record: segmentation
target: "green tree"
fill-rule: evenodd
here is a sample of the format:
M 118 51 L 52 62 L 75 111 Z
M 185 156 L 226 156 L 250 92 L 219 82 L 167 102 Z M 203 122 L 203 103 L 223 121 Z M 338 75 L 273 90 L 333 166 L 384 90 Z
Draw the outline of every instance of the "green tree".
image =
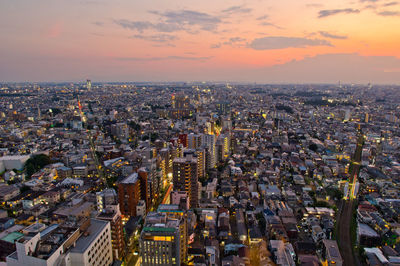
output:
M 314 143 L 313 143 L 309 145 L 309 149 L 315 152 L 318 150 L 318 146 Z
M 40 170 L 46 166 L 47 165 L 52 163 L 50 157 L 44 154 L 38 154 L 40 155 L 35 155 L 26 161 L 25 165 L 24 169 L 25 168 L 28 178 L 29 178 L 36 172 Z

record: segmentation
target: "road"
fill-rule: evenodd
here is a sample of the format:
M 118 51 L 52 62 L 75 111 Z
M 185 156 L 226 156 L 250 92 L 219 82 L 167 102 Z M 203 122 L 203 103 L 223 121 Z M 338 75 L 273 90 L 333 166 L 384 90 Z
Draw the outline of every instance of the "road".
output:
M 339 215 L 338 219 L 338 234 L 337 238 L 338 238 L 340 252 L 342 257 L 344 261 L 344 266 L 352 266 L 357 265 L 353 253 L 353 249 L 350 230 L 352 218 L 352 212 L 354 201 L 342 201 Z
M 361 131 L 358 138 L 356 149 L 351 162 L 351 167 L 349 183 L 349 188 L 347 200 L 342 200 L 339 213 L 337 218 L 338 228 L 338 232 L 339 247 L 341 255 L 344 261 L 344 265 L 347 266 L 360 265 L 358 258 L 354 256 L 353 251 L 353 245 L 351 237 L 351 226 L 353 218 L 353 208 L 356 207 L 356 201 L 353 200 L 356 198 L 355 187 L 360 170 L 361 167 L 362 151 L 364 141 L 364 137 Z

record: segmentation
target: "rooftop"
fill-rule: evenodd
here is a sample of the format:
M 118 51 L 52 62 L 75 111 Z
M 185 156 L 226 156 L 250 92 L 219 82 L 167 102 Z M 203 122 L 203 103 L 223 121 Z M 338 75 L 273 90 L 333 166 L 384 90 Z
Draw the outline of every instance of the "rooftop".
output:
M 137 182 L 138 178 L 138 174 L 137 173 L 133 173 L 127 177 L 120 182 L 122 184 L 133 184 Z
M 88 234 L 87 235 L 83 234 L 77 241 L 75 247 L 71 249 L 71 252 L 76 253 L 84 253 L 87 249 L 93 242 L 94 240 L 100 233 L 108 224 L 108 222 L 106 221 L 99 220 L 95 219 L 91 219 L 90 221 L 90 225 L 87 230 Z

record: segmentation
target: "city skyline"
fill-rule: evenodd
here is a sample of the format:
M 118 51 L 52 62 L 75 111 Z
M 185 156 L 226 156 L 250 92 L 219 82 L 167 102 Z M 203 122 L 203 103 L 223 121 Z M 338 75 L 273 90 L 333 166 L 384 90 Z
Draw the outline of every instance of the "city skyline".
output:
M 2 2 L 0 12 L 0 31 L 2 35 L 0 77 L 0 82 L 81 81 L 87 78 L 97 81 L 222 81 L 279 83 L 283 82 L 314 83 L 393 83 L 400 83 L 400 35 L 398 31 L 400 24 L 400 6 L 398 2 L 365 0 L 355 1 L 326 1 L 322 4 L 315 1 L 285 1 L 281 3 L 266 1 L 231 1 L 227 2 L 195 1 L 148 1 L 144 2 L 120 1 L 60 1 L 56 3 L 48 1 L 6 1 Z

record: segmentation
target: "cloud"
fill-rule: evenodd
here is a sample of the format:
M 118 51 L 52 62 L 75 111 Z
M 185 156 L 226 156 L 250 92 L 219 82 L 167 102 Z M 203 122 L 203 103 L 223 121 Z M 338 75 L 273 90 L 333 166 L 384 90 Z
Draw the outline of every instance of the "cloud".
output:
M 209 47 L 212 49 L 216 49 L 221 47 L 223 45 L 220 43 L 216 43 L 218 44 L 213 44 Z
M 356 13 L 360 13 L 360 10 L 358 9 L 347 8 L 345 9 L 337 9 L 325 10 L 321 10 L 319 11 L 318 18 L 322 18 L 339 14 L 347 14 Z
M 159 15 L 161 19 L 164 19 L 167 24 L 175 25 L 175 26 L 179 27 L 179 26 L 183 27 L 188 25 L 193 26 L 197 26 L 201 29 L 207 31 L 212 31 L 216 29 L 218 25 L 222 22 L 220 18 L 206 13 L 190 10 L 181 10 L 179 11 L 169 11 L 165 12 L 151 11 L 149 12 L 153 14 Z
M 100 27 L 104 26 L 104 23 L 99 21 L 97 21 L 95 22 L 91 23 L 97 26 L 101 26 Z
M 312 39 L 296 37 L 272 36 L 269 37 L 257 38 L 252 41 L 247 47 L 257 50 L 270 50 L 275 49 L 296 48 L 301 48 L 309 46 L 333 46 L 329 41 L 318 39 Z
M 388 7 L 400 4 L 397 2 L 390 2 L 383 4 L 384 7 Z
M 146 21 L 130 21 L 125 19 L 122 19 L 118 20 L 114 20 L 115 23 L 120 26 L 126 29 L 133 30 L 135 30 L 141 33 L 146 30 L 155 30 L 159 32 L 173 32 L 178 31 L 183 29 L 184 28 L 180 25 L 167 23 L 153 23 Z
M 244 47 L 246 44 L 246 39 L 239 37 L 232 37 L 227 40 L 221 43 L 213 44 L 209 47 L 212 49 L 220 48 L 224 45 L 226 45 L 234 47 Z
M 154 61 L 173 60 L 178 60 L 197 61 L 204 61 L 213 58 L 212 56 L 195 57 L 193 56 L 177 56 L 173 55 L 175 56 L 157 57 L 119 57 L 115 58 L 116 60 L 121 61 Z
M 252 9 L 251 8 L 247 8 L 243 6 L 233 6 L 226 9 L 222 10 L 222 13 L 231 14 L 242 14 L 251 13 L 252 11 Z
M 319 3 L 309 3 L 311 4 L 306 4 L 306 7 L 313 8 L 319 8 L 323 7 L 323 5 Z
M 334 39 L 347 39 L 348 37 L 344 35 L 340 35 L 334 34 L 324 31 L 321 31 L 319 32 L 322 37 Z
M 145 40 L 148 41 L 162 43 L 170 42 L 178 39 L 177 37 L 172 35 L 166 34 L 148 35 L 149 36 L 143 35 L 136 34 L 138 35 L 133 35 L 132 38 Z
M 257 17 L 256 20 L 264 20 L 269 18 L 269 16 L 267 15 L 262 15 L 264 16 Z
M 377 12 L 378 15 L 383 16 L 400 16 L 400 12 L 398 11 L 380 11 L 382 12 Z
M 257 17 L 256 20 L 261 21 L 259 25 L 264 26 L 269 26 L 274 27 L 278 29 L 282 29 L 282 27 L 278 26 L 275 24 L 268 21 L 267 21 L 269 17 L 268 15 L 262 15 L 264 16 Z
M 158 22 L 144 21 L 135 21 L 123 19 L 114 20 L 114 23 L 126 29 L 137 31 L 141 33 L 147 30 L 150 30 L 167 33 L 179 31 L 185 31 L 192 34 L 197 33 L 197 30 L 212 31 L 216 30 L 218 26 L 222 21 L 219 17 L 215 16 L 205 13 L 196 11 L 188 10 L 180 10 L 178 11 L 168 11 L 164 12 L 154 11 L 149 11 L 149 13 L 158 16 Z
M 241 47 L 245 46 L 246 39 L 239 37 L 234 37 L 230 38 L 222 44 L 231 46 L 236 47 Z
M 267 26 L 274 27 L 278 29 L 283 29 L 283 28 L 277 25 L 270 22 L 264 21 L 265 22 L 261 22 L 260 25 L 263 26 Z

